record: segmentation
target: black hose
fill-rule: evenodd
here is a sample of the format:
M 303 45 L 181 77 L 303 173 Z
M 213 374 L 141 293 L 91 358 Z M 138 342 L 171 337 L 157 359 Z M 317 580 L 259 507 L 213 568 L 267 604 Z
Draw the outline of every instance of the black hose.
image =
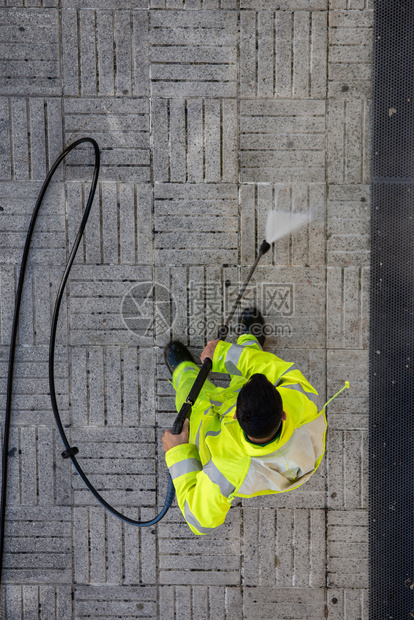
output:
M 98 180 L 100 165 L 100 153 L 98 145 L 94 139 L 86 137 L 78 140 L 71 144 L 61 153 L 54 163 L 45 180 L 36 202 L 27 234 L 20 270 L 11 335 L 8 369 L 6 405 L 2 459 L 2 477 L 0 519 L 0 584 L 2 583 L 7 485 L 8 458 L 12 395 L 15 352 L 21 301 L 24 279 L 31 239 L 39 210 L 48 186 L 56 170 L 62 161 L 71 151 L 82 143 L 89 142 L 94 148 L 95 160 L 93 178 L 87 204 L 78 233 L 66 265 L 56 300 L 51 328 L 49 354 L 49 380 L 51 401 L 55 419 L 65 450 L 62 454 L 63 458 L 70 458 L 76 470 L 88 488 L 99 502 L 112 514 L 126 523 L 137 526 L 151 526 L 158 522 L 166 513 L 174 498 L 175 490 L 171 477 L 169 474 L 167 494 L 164 506 L 160 513 L 150 521 L 137 521 L 123 515 L 107 503 L 90 482 L 75 457 L 78 452 L 78 448 L 70 446 L 63 428 L 57 405 L 54 376 L 54 354 L 56 334 L 59 312 L 65 286 L 85 227 L 89 216 Z

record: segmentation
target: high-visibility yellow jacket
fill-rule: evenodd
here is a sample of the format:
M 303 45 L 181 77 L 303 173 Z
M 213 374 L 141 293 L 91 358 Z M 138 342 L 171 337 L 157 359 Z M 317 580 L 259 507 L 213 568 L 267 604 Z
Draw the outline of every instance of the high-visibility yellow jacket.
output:
M 167 451 L 166 460 L 174 483 L 178 504 L 191 530 L 196 534 L 208 534 L 223 523 L 234 498 L 280 493 L 292 490 L 300 486 L 314 474 L 322 459 L 325 449 L 326 418 L 324 410 L 319 414 L 317 406 L 317 393 L 293 363 L 283 361 L 275 355 L 247 345 L 253 343 L 246 338 L 244 345 L 235 345 L 220 341 L 214 351 L 212 371 L 240 376 L 239 389 L 216 388 L 208 400 L 205 393 L 201 394 L 195 405 L 202 413 L 196 417 L 197 429 L 193 425 L 193 417 L 190 418 L 190 443 L 182 444 Z M 238 422 L 233 417 L 236 410 L 237 395 L 242 384 L 254 373 L 264 374 L 275 386 L 281 395 L 287 418 L 282 424 L 282 430 L 274 441 L 262 446 L 248 442 Z M 179 366 L 186 370 L 185 363 Z

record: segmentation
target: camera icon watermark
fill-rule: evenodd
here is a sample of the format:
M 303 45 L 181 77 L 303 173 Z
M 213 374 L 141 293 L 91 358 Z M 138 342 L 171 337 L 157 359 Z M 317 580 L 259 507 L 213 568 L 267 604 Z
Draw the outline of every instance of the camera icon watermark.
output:
M 121 314 L 125 327 L 138 337 L 142 344 L 150 344 L 156 336 L 168 335 L 177 315 L 177 305 L 173 295 L 167 287 L 157 282 L 140 282 L 133 285 L 124 295 L 121 304 Z

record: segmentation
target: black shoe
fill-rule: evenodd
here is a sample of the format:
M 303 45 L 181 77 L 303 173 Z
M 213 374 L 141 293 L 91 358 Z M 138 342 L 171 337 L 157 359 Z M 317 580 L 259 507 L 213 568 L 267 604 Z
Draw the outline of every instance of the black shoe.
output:
M 242 312 L 239 319 L 239 328 L 238 332 L 240 335 L 247 334 L 251 334 L 255 336 L 263 348 L 265 339 L 264 327 L 265 323 L 262 315 L 260 311 L 256 308 L 245 308 Z
M 190 352 L 185 345 L 178 341 L 170 341 L 168 345 L 164 348 L 164 354 L 165 362 L 169 369 L 172 374 L 176 367 L 181 363 L 185 361 L 190 361 L 195 363 L 193 358 Z

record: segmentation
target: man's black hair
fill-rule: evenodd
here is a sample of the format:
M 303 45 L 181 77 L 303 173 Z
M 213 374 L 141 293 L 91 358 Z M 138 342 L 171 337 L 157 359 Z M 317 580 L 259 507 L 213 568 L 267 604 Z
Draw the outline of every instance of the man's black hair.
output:
M 248 381 L 242 387 L 237 398 L 236 417 L 243 431 L 249 436 L 254 439 L 261 440 L 276 435 L 282 423 L 283 407 L 282 399 L 279 393 L 270 381 L 263 374 L 257 373 L 252 375 Z

